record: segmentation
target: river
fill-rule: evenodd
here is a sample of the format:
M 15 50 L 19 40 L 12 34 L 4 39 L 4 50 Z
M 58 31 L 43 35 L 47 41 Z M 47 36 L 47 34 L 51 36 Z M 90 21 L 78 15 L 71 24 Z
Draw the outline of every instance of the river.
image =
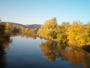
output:
M 12 37 L 8 38 L 10 39 L 3 40 L 3 43 L 1 40 L 0 45 L 0 68 L 90 68 L 90 54 L 87 52 L 81 49 L 76 48 L 64 47 L 61 46 L 57 43 L 50 41 L 38 38 L 39 37 L 35 38 L 31 38 L 33 37 L 28 38 L 20 36 L 16 36 Z

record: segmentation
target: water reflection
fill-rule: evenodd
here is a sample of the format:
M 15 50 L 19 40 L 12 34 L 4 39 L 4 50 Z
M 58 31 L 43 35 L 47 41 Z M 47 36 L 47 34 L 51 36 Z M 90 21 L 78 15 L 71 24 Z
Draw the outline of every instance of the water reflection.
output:
M 66 60 L 70 61 L 70 64 L 74 65 L 83 66 L 85 68 L 90 68 L 90 54 L 82 49 L 81 48 L 77 48 L 65 47 L 61 46 L 57 43 L 50 41 L 46 41 L 45 43 L 41 42 L 40 48 L 42 53 L 44 54 L 42 55 L 50 61 L 52 62 L 56 62 L 55 61 L 57 58 L 62 60 L 63 61 L 68 61 Z
M 3 24 L 1 27 L 0 25 L 0 68 L 5 68 L 6 64 L 5 55 L 6 54 L 5 50 L 8 50 L 9 44 L 13 41 L 9 38 L 11 37 L 5 33 L 4 30 L 5 28 Z
M 61 45 L 58 43 L 51 41 L 47 41 L 45 42 L 41 42 L 40 46 L 39 47 L 41 51 L 42 52 L 44 57 L 48 59 L 49 61 L 54 62 L 57 60 L 55 59 L 59 59 L 63 61 L 70 61 L 71 65 L 75 65 L 82 66 L 85 68 L 90 68 L 90 64 L 89 66 L 90 62 L 90 53 L 89 53 L 86 51 L 80 48 L 76 48 L 68 47 Z M 5 57 L 7 49 L 8 51 L 9 45 L 12 41 L 13 40 L 9 37 L 19 36 L 23 37 L 36 39 L 37 37 L 35 33 L 36 32 L 33 31 L 28 30 L 28 31 L 24 33 L 25 32 L 19 32 L 15 29 L 13 33 L 6 33 L 9 32 L 5 30 L 5 26 L 4 25 L 0 26 L 0 68 L 7 68 L 5 67 L 6 65 L 6 58 Z M 33 32 L 34 32 L 33 34 L 32 32 Z
M 5 51 L 2 45 L 0 45 L 0 68 L 5 68 L 6 65 L 5 61 L 5 57 L 4 54 L 5 56 Z

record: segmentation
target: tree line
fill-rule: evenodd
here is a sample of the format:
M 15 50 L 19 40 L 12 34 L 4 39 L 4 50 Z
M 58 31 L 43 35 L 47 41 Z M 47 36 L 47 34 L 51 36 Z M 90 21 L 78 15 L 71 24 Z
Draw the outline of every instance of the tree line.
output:
M 38 33 L 39 37 L 41 37 L 51 40 L 58 42 L 63 45 L 66 44 L 69 46 L 76 46 L 81 47 L 86 45 L 90 45 L 90 23 L 84 24 L 82 22 L 78 22 L 76 21 L 71 24 L 68 22 L 64 22 L 60 25 L 58 25 L 55 17 L 51 19 L 46 21 L 44 24 L 45 25 L 42 25 L 40 29 L 39 28 Z
M 60 45 L 76 46 L 80 47 L 88 45 L 90 45 L 90 24 L 89 22 L 86 24 L 81 23 L 83 22 L 78 22 L 76 21 L 71 24 L 68 22 L 64 22 L 60 25 L 58 25 L 55 17 L 51 19 L 46 21 L 39 29 L 35 28 L 36 29 L 25 28 L 25 27 L 18 25 L 13 24 L 15 25 L 13 25 L 7 22 L 7 23 L 0 22 L 0 26 L 1 30 L 0 32 L 3 33 L 2 31 L 6 32 L 4 33 L 5 35 L 14 36 L 19 35 L 24 37 L 24 36 L 28 38 L 31 37 L 36 37 L 34 38 L 38 37 L 54 41 L 60 43 Z M 4 28 L 3 30 L 1 26 L 5 27 Z
M 19 25 L 11 24 L 7 22 L 3 22 L 5 23 L 1 22 L 0 25 L 0 33 L 1 33 L 0 37 L 3 33 L 3 35 L 10 36 L 20 36 L 28 38 L 31 37 L 36 37 L 37 36 L 37 32 L 38 28 L 33 29 L 22 27 L 24 26 Z

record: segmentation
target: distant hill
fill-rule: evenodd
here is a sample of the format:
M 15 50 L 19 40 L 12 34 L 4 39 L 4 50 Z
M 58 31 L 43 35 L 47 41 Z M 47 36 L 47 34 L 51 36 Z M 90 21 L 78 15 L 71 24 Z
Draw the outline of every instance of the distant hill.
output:
M 33 24 L 29 25 L 23 25 L 27 28 L 40 28 L 42 26 L 39 24 Z
M 17 23 L 8 22 L 10 24 L 13 25 L 23 26 L 25 28 L 29 28 L 33 29 L 36 28 L 40 28 L 41 26 L 41 24 L 31 24 L 25 25 Z M 0 22 L 3 24 L 6 24 L 7 22 Z

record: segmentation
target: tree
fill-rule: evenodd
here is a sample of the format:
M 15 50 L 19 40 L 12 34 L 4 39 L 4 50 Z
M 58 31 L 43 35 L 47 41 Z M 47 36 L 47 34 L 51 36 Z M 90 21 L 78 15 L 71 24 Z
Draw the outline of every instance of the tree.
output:
M 83 24 L 78 22 L 74 22 L 68 29 L 67 34 L 68 44 L 71 45 L 79 46 L 80 47 L 86 44 L 86 41 L 84 32 L 84 28 Z
M 11 34 L 12 28 L 11 24 L 7 23 L 5 25 L 5 33 L 7 34 Z
M 85 45 L 90 45 L 90 23 L 86 24 L 86 25 L 84 29 L 85 32 L 83 33 L 85 33 L 86 41 L 87 44 Z
M 65 37 L 67 37 L 66 32 L 67 34 L 67 29 L 70 25 L 69 22 L 63 22 L 62 24 L 57 26 L 56 31 L 56 38 L 57 36 L 56 40 L 60 42 L 62 44 L 63 42 L 63 44 L 67 42 L 67 38 Z
M 46 21 L 44 25 L 42 25 L 38 32 L 39 36 L 44 37 L 48 39 L 54 39 L 55 37 L 55 30 L 57 25 L 55 16 L 54 18 L 50 19 L 51 20 Z

